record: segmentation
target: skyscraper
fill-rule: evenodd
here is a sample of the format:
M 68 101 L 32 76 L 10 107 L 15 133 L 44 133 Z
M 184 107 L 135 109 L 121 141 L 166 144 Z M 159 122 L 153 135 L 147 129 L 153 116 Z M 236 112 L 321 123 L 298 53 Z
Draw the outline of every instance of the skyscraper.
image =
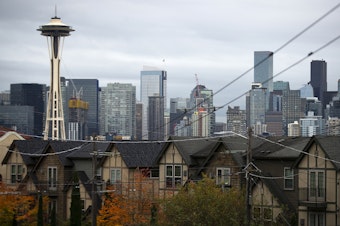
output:
M 34 107 L 34 122 L 33 135 L 42 136 L 43 132 L 43 123 L 45 108 L 45 103 L 46 85 L 38 84 L 26 84 L 22 83 L 20 84 L 11 84 L 10 89 L 10 101 L 11 105 L 32 106 Z
M 255 51 L 254 54 L 254 83 L 260 83 L 262 87 L 266 89 L 265 110 L 269 110 L 269 99 L 270 95 L 269 95 L 273 90 L 273 52 L 267 51 Z
M 142 139 L 145 140 L 149 139 L 148 134 L 149 134 L 148 127 L 148 115 L 149 101 L 149 97 L 156 96 L 163 97 L 164 101 L 164 109 L 168 108 L 167 107 L 166 88 L 167 76 L 167 72 L 156 68 L 144 66 L 141 72 L 141 81 L 140 86 L 141 84 L 140 95 L 141 101 L 143 105 L 142 122 Z
M 191 119 L 192 127 L 192 136 L 213 136 L 215 129 L 215 115 L 213 101 L 213 91 L 207 88 L 203 85 L 198 85 L 191 91 L 190 100 L 190 108 L 193 112 Z M 195 120 L 199 120 L 198 124 L 194 124 Z
M 129 136 L 131 140 L 131 138 L 135 138 L 136 124 L 136 87 L 131 84 L 115 83 L 110 83 L 105 87 L 101 87 L 100 98 L 100 104 L 101 108 L 100 113 L 100 134 L 103 135 L 109 133 L 120 136 Z
M 273 52 L 267 51 L 255 51 L 254 54 L 254 83 L 261 83 L 263 88 L 266 88 L 268 92 L 272 92 L 273 90 Z
M 255 134 L 262 134 L 262 132 L 264 132 L 260 127 L 264 126 L 265 122 L 266 107 L 267 93 L 267 89 L 263 87 L 260 83 L 252 83 L 252 88 L 249 92 L 248 96 L 246 97 L 247 103 L 246 102 L 247 111 L 246 109 L 247 115 L 247 127 L 251 127 L 251 128 L 255 129 L 256 126 L 257 128 L 257 132 L 254 130 Z
M 149 131 L 148 138 L 150 140 L 159 140 L 161 141 L 165 139 L 165 136 L 164 136 L 166 128 L 164 121 L 164 97 L 162 96 L 154 95 L 156 96 L 151 96 L 149 97 L 148 108 L 148 133 Z
M 241 110 L 239 106 L 236 106 L 233 108 L 229 106 L 228 105 L 227 116 L 227 130 L 239 134 L 246 135 L 246 112 L 245 110 Z
M 314 93 L 314 96 L 319 98 L 319 99 L 325 107 L 325 104 L 327 104 L 328 103 L 324 103 L 324 92 L 328 91 L 327 90 L 327 63 L 323 60 L 313 60 L 311 63 L 311 80 L 310 84 L 312 85 Z
M 175 127 L 176 127 L 178 123 L 179 125 L 185 116 L 188 118 L 189 114 L 188 112 L 189 106 L 189 98 L 183 98 L 177 97 L 179 98 L 170 98 L 170 135 L 175 135 Z
M 306 100 L 301 98 L 300 97 L 300 90 L 285 90 L 283 91 L 282 104 L 282 115 L 284 131 L 285 135 L 289 134 L 288 133 L 288 125 L 289 123 L 293 123 L 300 120 L 300 118 L 304 116 L 305 101 L 302 100 Z
M 62 87 L 61 87 L 63 95 L 63 100 L 69 100 L 70 99 L 76 97 L 76 94 L 83 90 L 81 97 L 82 101 L 88 102 L 87 121 L 87 129 L 84 135 L 85 137 L 99 134 L 99 81 L 96 79 L 69 79 L 61 78 Z M 63 101 L 64 107 L 63 106 L 66 126 L 69 121 L 69 108 L 65 105 L 69 102 Z

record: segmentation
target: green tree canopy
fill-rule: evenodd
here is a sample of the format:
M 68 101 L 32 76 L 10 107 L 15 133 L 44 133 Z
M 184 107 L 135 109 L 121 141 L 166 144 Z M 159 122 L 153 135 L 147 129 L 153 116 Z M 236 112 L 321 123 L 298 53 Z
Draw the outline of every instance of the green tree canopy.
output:
M 166 200 L 163 210 L 164 217 L 162 225 L 185 226 L 202 226 L 206 225 L 223 226 L 227 225 L 231 226 L 235 225 L 236 226 L 243 225 L 245 221 L 246 211 L 244 193 L 240 189 L 236 189 L 231 188 L 223 191 L 220 187 L 216 186 L 215 180 L 204 177 L 202 180 L 196 183 L 190 183 L 185 187 L 182 188 L 177 195 Z

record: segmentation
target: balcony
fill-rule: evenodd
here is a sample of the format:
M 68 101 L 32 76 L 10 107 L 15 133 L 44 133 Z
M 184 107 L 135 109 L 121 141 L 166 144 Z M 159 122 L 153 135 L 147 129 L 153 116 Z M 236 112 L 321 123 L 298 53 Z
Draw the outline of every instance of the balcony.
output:
M 309 208 L 313 209 L 317 209 L 321 210 L 322 209 L 326 209 L 327 205 L 326 198 L 326 192 L 325 188 L 299 188 L 299 205 L 303 206 L 307 206 Z

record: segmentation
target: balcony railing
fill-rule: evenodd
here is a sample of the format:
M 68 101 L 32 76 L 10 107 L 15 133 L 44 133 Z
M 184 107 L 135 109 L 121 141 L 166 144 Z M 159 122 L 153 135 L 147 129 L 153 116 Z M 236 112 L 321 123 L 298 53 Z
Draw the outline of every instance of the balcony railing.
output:
M 300 205 L 302 205 L 310 207 L 321 208 L 325 208 L 327 203 L 326 202 L 326 192 L 325 188 L 299 188 L 299 201 Z

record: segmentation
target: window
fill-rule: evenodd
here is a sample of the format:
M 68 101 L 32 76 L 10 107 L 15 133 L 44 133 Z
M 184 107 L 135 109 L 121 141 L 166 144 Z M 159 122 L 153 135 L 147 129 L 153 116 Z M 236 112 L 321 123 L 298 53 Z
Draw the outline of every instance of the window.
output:
M 51 190 L 56 190 L 57 184 L 57 167 L 48 167 L 48 188 Z
M 158 168 L 156 169 L 151 169 L 150 173 L 150 177 L 153 178 L 159 178 L 159 169 Z
M 121 169 L 117 168 L 113 168 L 111 169 L 110 182 L 112 184 L 121 182 Z
M 313 213 L 313 212 L 309 214 L 309 225 L 312 226 L 325 226 L 325 218 L 324 213 Z
M 169 188 L 174 188 L 182 184 L 182 166 L 178 165 L 167 165 L 166 168 L 166 187 Z
M 11 166 L 11 183 L 13 184 L 21 181 L 22 180 L 23 172 L 23 168 L 21 164 L 14 164 L 12 165 Z
M 231 186 L 230 185 L 230 168 L 217 168 L 216 171 L 216 184 L 221 185 Z
M 289 190 L 293 190 L 294 188 L 294 170 L 288 167 L 285 167 L 284 170 L 284 189 Z
M 257 220 L 259 220 L 261 217 L 261 209 L 258 207 L 254 207 L 253 212 L 253 218 Z
M 265 221 L 272 221 L 272 212 L 271 208 L 263 208 L 263 217 Z
M 323 200 L 325 197 L 325 185 L 324 187 L 325 178 L 324 171 L 310 171 L 309 174 L 309 184 L 310 182 L 309 191 L 309 197 L 312 199 L 319 200 Z

